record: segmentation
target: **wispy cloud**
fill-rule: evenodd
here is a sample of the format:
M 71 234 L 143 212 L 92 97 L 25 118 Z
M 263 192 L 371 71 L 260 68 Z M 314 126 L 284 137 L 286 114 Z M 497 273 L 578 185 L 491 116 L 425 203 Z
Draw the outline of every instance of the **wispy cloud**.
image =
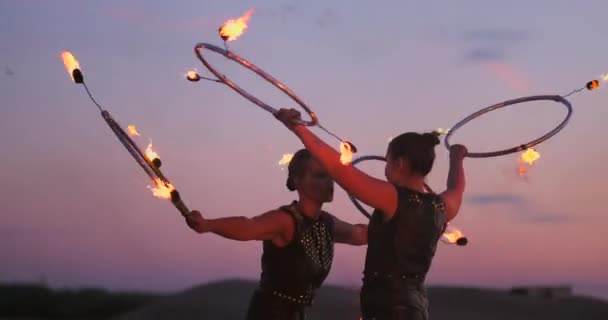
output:
M 492 206 L 499 205 L 506 206 L 509 210 L 508 212 L 511 217 L 523 223 L 542 224 L 557 224 L 574 223 L 579 219 L 571 214 L 555 213 L 551 213 L 539 207 L 527 197 L 523 195 L 504 193 L 489 194 L 475 194 L 464 198 L 467 204 L 475 206 Z

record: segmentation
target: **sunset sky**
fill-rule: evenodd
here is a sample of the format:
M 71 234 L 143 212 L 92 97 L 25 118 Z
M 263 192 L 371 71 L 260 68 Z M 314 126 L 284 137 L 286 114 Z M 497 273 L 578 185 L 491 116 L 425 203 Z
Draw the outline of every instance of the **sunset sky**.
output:
M 234 277 L 252 279 L 259 277 L 261 242 L 233 242 L 214 235 L 198 235 L 189 230 L 171 203 L 152 197 L 146 177 L 106 125 L 81 86 L 70 81 L 59 55 L 68 49 L 78 58 L 91 92 L 122 126 L 136 125 L 142 136 L 136 140 L 144 147 L 151 139 L 163 162 L 164 173 L 174 182 L 188 206 L 211 218 L 233 215 L 254 216 L 292 201 L 297 196 L 285 188 L 286 171 L 278 163 L 282 155 L 302 148 L 300 141 L 269 114 L 223 85 L 207 81 L 187 82 L 183 73 L 195 67 L 202 76 L 212 76 L 194 56 L 193 46 L 200 41 L 222 46 L 217 30 L 223 22 L 254 8 L 247 31 L 237 40 L 229 43 L 230 49 L 284 82 L 314 109 L 324 126 L 357 145 L 360 154 L 384 154 L 388 139 L 403 132 L 447 128 L 474 111 L 502 101 L 528 95 L 565 94 L 608 71 L 608 43 L 605 38 L 607 1 L 540 0 L 431 2 L 415 1 L 162 1 L 26 1 L 0 1 L 0 155 L 0 282 L 45 282 L 54 287 L 95 286 L 118 290 L 176 291 L 213 280 Z M 467 184 L 466 199 L 454 224 L 468 234 L 469 246 L 461 247 L 440 244 L 427 282 L 431 285 L 458 285 L 507 288 L 516 285 L 571 285 L 579 292 L 608 298 L 608 215 L 604 198 L 608 154 L 605 137 L 608 95 L 608 82 L 595 91 L 583 91 L 569 98 L 575 110 L 568 127 L 537 148 L 542 156 L 522 178 L 516 175 L 519 153 L 491 159 L 466 159 Z M 562 105 L 539 101 L 497 111 L 472 122 L 454 135 L 453 142 L 463 143 L 472 151 L 488 151 L 509 147 L 537 138 L 557 125 L 566 113 Z M 244 88 L 275 107 L 297 105 L 247 69 L 208 52 L 210 62 Z M 359 287 L 366 247 L 338 246 L 329 282 Z M 342 189 L 336 188 L 335 200 L 324 208 L 346 221 L 365 222 Z M 448 153 L 438 145 L 436 165 L 427 182 L 438 191 L 445 187 Z M 382 178 L 381 163 L 364 163 L 360 168 Z M 317 128 L 313 130 L 337 148 L 337 141 Z

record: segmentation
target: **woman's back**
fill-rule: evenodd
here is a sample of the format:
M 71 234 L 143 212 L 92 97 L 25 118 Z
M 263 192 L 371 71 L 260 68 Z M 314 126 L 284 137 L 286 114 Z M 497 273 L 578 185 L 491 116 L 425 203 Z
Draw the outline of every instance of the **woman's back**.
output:
M 436 250 L 437 243 L 446 225 L 445 206 L 440 196 L 433 193 L 423 193 L 402 187 L 396 187 L 398 194 L 398 207 L 396 213 L 389 221 L 385 221 L 385 215 L 377 209 L 373 215 L 368 228 L 368 247 L 365 265 L 362 294 L 368 308 L 386 310 L 387 305 L 400 305 L 417 309 L 425 314 L 428 304 L 424 287 L 424 279 L 429 269 Z

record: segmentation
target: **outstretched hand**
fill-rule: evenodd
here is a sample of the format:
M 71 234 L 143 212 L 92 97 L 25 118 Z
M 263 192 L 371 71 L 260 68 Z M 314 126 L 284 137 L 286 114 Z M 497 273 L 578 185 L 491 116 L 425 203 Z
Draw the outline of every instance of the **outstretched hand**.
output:
M 301 113 L 297 110 L 292 108 L 290 109 L 281 108 L 274 114 L 275 118 L 276 118 L 284 124 L 288 129 L 293 130 L 295 126 L 299 125 L 298 123 L 301 119 Z
M 194 210 L 189 213 L 185 218 L 187 224 L 190 228 L 198 233 L 203 233 L 208 231 L 206 227 L 207 227 L 207 224 L 205 219 L 199 211 Z

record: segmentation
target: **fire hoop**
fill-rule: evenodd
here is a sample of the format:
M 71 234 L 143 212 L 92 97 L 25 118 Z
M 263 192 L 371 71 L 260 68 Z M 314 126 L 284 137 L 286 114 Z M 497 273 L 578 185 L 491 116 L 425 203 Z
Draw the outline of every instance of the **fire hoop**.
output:
M 300 124 L 308 126 L 313 126 L 318 125 L 318 119 L 316 115 L 293 91 L 270 75 L 245 59 L 232 52 L 207 43 L 198 43 L 195 47 L 194 51 L 197 56 L 210 72 L 214 74 L 219 80 L 253 103 L 274 115 L 279 111 L 264 102 L 263 102 L 237 85 L 224 75 L 220 73 L 207 62 L 201 53 L 199 49 L 206 49 L 216 53 L 220 54 L 229 59 L 236 62 L 257 74 L 272 84 L 286 94 L 303 108 L 309 115 L 311 119 L 310 121 L 299 121 Z
M 368 155 L 364 156 L 361 156 L 350 163 L 354 166 L 360 162 L 371 160 L 386 161 L 385 157 L 373 155 Z M 369 219 L 371 219 L 371 215 L 353 195 L 349 193 L 349 197 L 356 208 L 365 216 Z M 459 246 L 463 246 L 467 245 L 468 241 L 467 237 L 462 236 L 455 240 L 455 242 L 450 242 L 447 238 L 444 233 L 440 239 L 442 242 L 450 244 L 455 244 Z M 425 188 L 431 192 L 433 192 L 431 188 L 425 183 Z
M 563 97 L 558 95 L 539 95 L 537 96 L 531 96 L 505 101 L 482 109 L 470 115 L 462 120 L 452 127 L 446 135 L 444 142 L 445 146 L 449 149 L 451 146 L 449 140 L 452 134 L 461 127 L 472 120 L 488 112 L 508 106 L 525 102 L 541 100 L 548 100 L 558 102 L 564 105 L 567 109 L 567 114 L 564 120 L 555 128 L 541 137 L 524 144 L 512 148 L 491 152 L 468 152 L 465 156 L 473 158 L 485 158 L 506 155 L 511 153 L 523 151 L 536 145 L 548 139 L 556 134 L 566 126 L 572 114 L 573 110 L 570 102 Z

